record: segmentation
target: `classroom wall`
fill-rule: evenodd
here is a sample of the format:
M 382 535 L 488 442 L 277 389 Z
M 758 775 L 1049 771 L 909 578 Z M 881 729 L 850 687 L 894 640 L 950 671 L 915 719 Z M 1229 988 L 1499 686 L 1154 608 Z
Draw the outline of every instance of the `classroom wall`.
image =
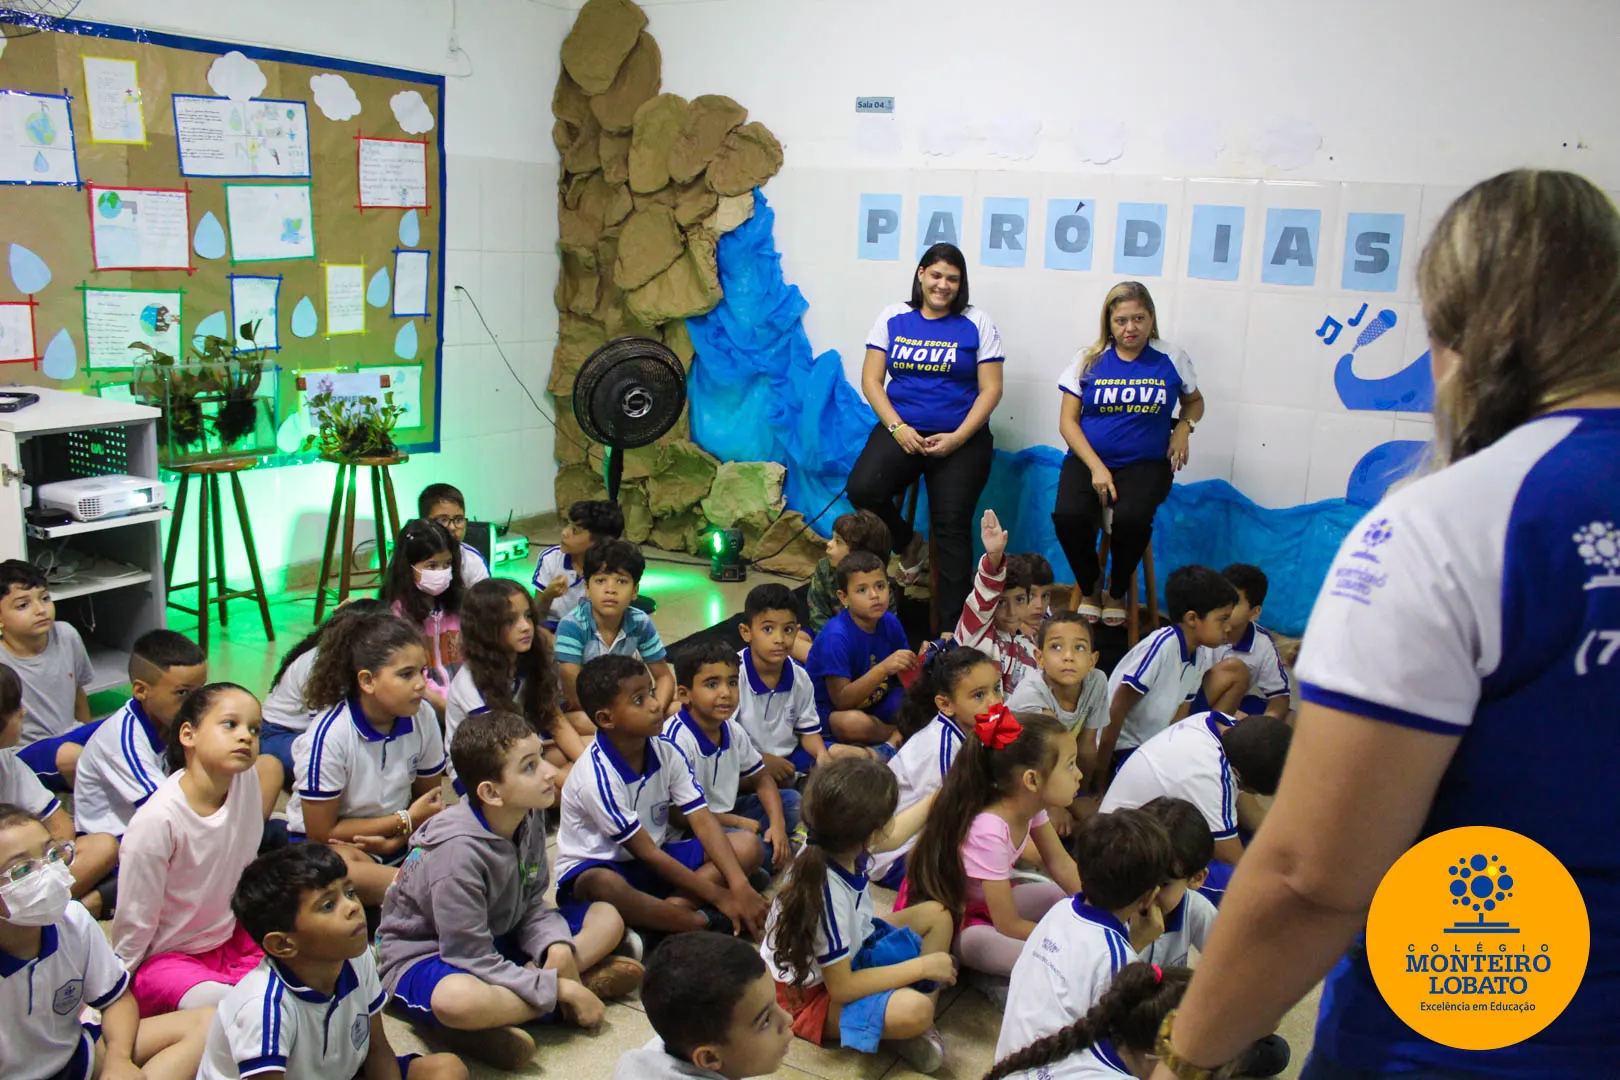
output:
M 1362 399 L 1375 397 L 1364 382 L 1409 370 L 1421 382 L 1426 341 L 1412 277 L 1420 245 L 1445 205 L 1470 183 L 1518 164 L 1576 169 L 1609 189 L 1620 188 L 1620 72 L 1608 52 L 1620 35 L 1620 6 L 1604 0 L 1431 0 L 1415 5 L 1379 0 L 1353 5 L 1290 4 L 1279 0 L 1149 0 L 1131 5 L 1078 0 L 644 0 L 669 92 L 730 94 L 784 142 L 786 167 L 764 189 L 775 208 L 785 274 L 808 298 L 807 328 L 815 350 L 838 349 L 853 382 L 876 311 L 907 294 L 924 196 L 959 197 L 974 300 L 998 322 L 1008 351 L 1006 395 L 992 422 L 1001 448 L 1058 443 L 1056 380 L 1080 345 L 1096 338 L 1100 299 L 1115 280 L 1141 276 L 1157 297 L 1162 333 L 1194 358 L 1210 408 L 1182 480 L 1226 479 L 1264 506 L 1283 507 L 1345 495 L 1353 467 L 1375 446 L 1428 438 L 1430 419 L 1421 411 L 1349 409 L 1333 371 L 1348 352 Z M 1243 206 L 1241 272 L 1232 282 L 1190 277 L 1195 205 Z M 1311 285 L 1263 281 L 1268 210 L 1319 210 Z M 1094 215 L 1090 271 L 1048 269 L 1044 232 L 1057 218 L 1051 200 L 1086 201 Z M 988 198 L 1028 200 L 1025 266 L 986 266 L 980 248 Z M 1125 202 L 1163 207 L 1161 268 L 1114 266 Z M 1345 275 L 1346 264 L 1377 265 L 1354 251 L 1366 228 L 1358 213 L 1401 214 L 1401 250 L 1385 280 Z M 899 197 L 894 261 L 858 258 L 863 194 Z M 894 96 L 893 116 L 857 116 L 857 95 Z M 1359 349 L 1354 342 L 1381 311 L 1393 312 L 1395 327 Z
M 447 188 L 446 305 L 441 453 L 417 456 L 394 472 L 402 517 L 415 516 L 415 493 L 428 482 L 446 480 L 461 486 L 476 517 L 501 520 L 554 508 L 552 429 L 534 410 L 471 310 L 449 287 L 459 283 L 470 290 L 520 378 L 550 411 L 543 393 L 556 336 L 556 155 L 550 140 L 550 99 L 559 67 L 558 50 L 573 13 L 527 0 L 458 0 L 457 34 L 463 55 L 448 56 L 452 5 L 448 0 L 283 0 L 270 4 L 231 0 L 83 0 L 74 17 L 447 74 L 445 129 Z M 288 564 L 318 561 L 335 469 L 318 464 L 254 471 L 244 477 L 264 572 L 274 582 Z M 360 536 L 372 536 L 367 491 L 362 491 Z M 423 235 L 437 236 L 437 221 L 429 217 Z M 182 550 L 195 551 L 188 524 Z M 232 577 L 246 577 L 239 560 L 232 563 Z

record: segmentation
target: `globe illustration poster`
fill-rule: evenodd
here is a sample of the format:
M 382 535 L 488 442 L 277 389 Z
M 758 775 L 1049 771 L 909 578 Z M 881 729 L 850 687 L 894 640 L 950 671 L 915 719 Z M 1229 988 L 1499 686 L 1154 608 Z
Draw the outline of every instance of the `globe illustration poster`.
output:
M 32 184 L 76 184 L 79 180 L 74 144 L 74 135 L 66 99 L 58 96 L 17 92 L 0 93 L 0 130 L 8 133 L 7 138 L 0 138 L 0 182 Z

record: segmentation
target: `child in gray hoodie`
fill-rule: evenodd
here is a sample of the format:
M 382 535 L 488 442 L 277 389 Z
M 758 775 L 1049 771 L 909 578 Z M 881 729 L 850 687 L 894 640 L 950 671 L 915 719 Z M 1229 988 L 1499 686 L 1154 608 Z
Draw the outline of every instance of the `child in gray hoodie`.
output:
M 542 813 L 556 800 L 556 771 L 543 759 L 541 739 L 517 714 L 489 711 L 471 717 L 458 728 L 450 751 L 457 774 L 467 790 L 466 799 L 431 819 L 411 839 L 412 849 L 385 898 L 378 938 L 381 979 L 403 1011 L 470 1056 L 507 1070 L 520 1069 L 534 1057 L 535 1041 L 520 1025 L 557 1015 L 584 1027 L 595 1027 L 604 1016 L 601 998 L 628 995 L 640 981 L 641 965 L 629 957 L 610 955 L 626 936 L 619 913 L 608 903 L 579 904 L 561 912 L 545 900 L 549 878 Z

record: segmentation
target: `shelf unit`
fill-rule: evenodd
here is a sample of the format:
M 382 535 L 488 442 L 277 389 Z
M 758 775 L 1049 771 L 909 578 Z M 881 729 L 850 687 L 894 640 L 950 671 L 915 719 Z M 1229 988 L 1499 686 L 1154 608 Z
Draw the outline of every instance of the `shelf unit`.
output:
M 89 694 L 126 684 L 129 649 L 142 634 L 165 625 L 162 527 L 172 513 L 167 509 L 126 516 L 46 527 L 27 524 L 22 494 L 23 473 L 30 485 L 88 476 L 122 473 L 158 478 L 156 408 L 44 388 L 24 387 L 41 401 L 10 413 L 0 413 L 0 558 L 37 559 L 53 550 L 67 549 L 88 559 L 69 580 L 52 586 L 59 619 L 72 623 L 85 639 L 94 672 Z

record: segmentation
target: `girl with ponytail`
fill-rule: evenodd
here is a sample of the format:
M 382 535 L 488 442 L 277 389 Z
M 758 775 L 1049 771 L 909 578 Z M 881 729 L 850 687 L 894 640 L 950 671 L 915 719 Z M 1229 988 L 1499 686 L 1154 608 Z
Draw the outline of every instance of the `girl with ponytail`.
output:
M 980 715 L 951 768 L 911 857 L 904 891 L 896 906 L 931 900 L 948 909 L 960 930 L 955 951 L 965 966 L 1001 979 L 1009 977 L 1028 937 L 1050 908 L 1081 889 L 1078 869 L 1048 819 L 1049 811 L 1071 805 L 1080 784 L 1076 736 L 1054 717 L 1040 712 L 1015 714 L 999 703 Z M 1052 881 L 1011 884 L 1012 869 L 1031 839 Z
M 840 758 L 821 765 L 813 772 L 803 802 L 802 817 L 809 841 L 796 859 L 771 909 L 761 951 L 776 981 L 778 1002 L 793 1018 L 794 1034 L 819 1045 L 825 1042 L 872 1054 L 884 1038 L 918 1071 L 933 1072 L 943 1061 L 943 1043 L 934 1027 L 936 990 L 955 981 L 955 964 L 949 952 L 951 918 L 938 904 L 922 904 L 894 915 L 888 922 L 875 918 L 866 873 L 870 847 L 887 839 L 897 800 L 896 778 L 886 766 L 865 758 Z
M 1107 990 L 1084 1016 L 1058 1031 L 1002 1057 L 982 1080 L 1039 1076 L 1053 1080 L 1117 1080 L 1121 1073 L 1146 1080 L 1157 1062 L 1153 1055 L 1157 1034 L 1167 1014 L 1178 1006 L 1192 973 L 1187 967 L 1165 967 L 1144 963 L 1131 963 L 1120 970 Z

